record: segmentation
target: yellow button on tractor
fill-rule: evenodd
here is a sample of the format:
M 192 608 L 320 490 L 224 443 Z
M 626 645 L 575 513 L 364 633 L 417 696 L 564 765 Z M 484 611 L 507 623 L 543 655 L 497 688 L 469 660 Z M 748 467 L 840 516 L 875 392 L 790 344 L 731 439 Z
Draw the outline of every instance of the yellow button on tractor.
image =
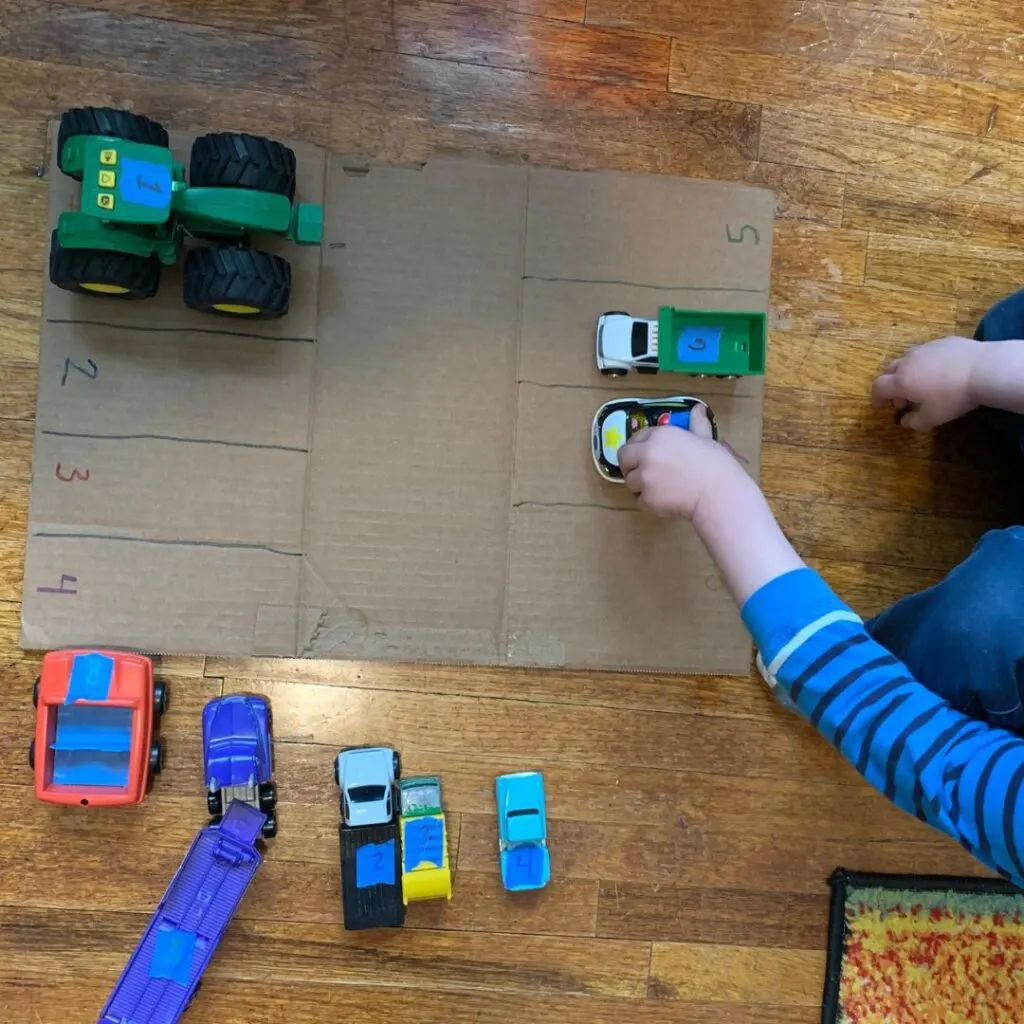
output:
M 103 149 L 100 153 L 100 164 L 108 166 L 113 166 L 117 164 L 117 151 L 113 149 Z
M 114 210 L 115 201 L 113 193 L 106 192 L 102 192 L 97 195 L 97 203 L 100 208 L 107 210 Z
M 98 187 L 110 189 L 114 188 L 116 184 L 116 175 L 114 171 L 106 170 L 100 170 L 98 176 Z

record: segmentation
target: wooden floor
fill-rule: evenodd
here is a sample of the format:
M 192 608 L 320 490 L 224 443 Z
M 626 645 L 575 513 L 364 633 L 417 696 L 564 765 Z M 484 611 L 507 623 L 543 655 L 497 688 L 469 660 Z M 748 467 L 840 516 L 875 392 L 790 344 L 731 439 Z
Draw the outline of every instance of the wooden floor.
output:
M 764 183 L 778 194 L 763 482 L 784 525 L 802 552 L 864 613 L 931 581 L 963 556 L 997 509 L 985 468 L 947 440 L 912 437 L 866 407 L 870 376 L 911 341 L 971 329 L 980 312 L 1024 277 L 1024 39 L 1017 0 L 84 0 L 0 2 L 0 796 L 0 1023 L 65 1024 L 92 1021 L 204 813 L 199 762 L 199 708 L 214 694 L 241 688 L 268 693 L 275 703 L 282 829 L 189 1014 L 193 1024 L 414 1021 L 418 1024 L 621 1024 L 809 1024 L 817 1019 L 824 960 L 827 875 L 838 865 L 861 869 L 974 872 L 959 848 L 887 806 L 807 728 L 781 711 L 754 679 L 666 678 L 257 661 L 170 660 L 169 767 L 145 805 L 125 812 L 64 813 L 34 802 L 25 758 L 37 657 L 18 652 L 17 632 L 32 441 L 46 181 L 46 119 L 78 103 L 127 105 L 184 129 L 246 128 L 394 161 L 420 161 L 437 149 L 487 152 L 566 167 L 631 169 Z M 344 934 L 340 921 L 333 753 L 339 745 L 376 741 L 401 747 L 407 771 L 441 772 L 447 790 L 456 878 L 452 904 L 415 906 L 403 932 Z M 543 768 L 548 784 L 554 881 L 539 896 L 505 896 L 497 879 L 492 781 L 496 771 Z

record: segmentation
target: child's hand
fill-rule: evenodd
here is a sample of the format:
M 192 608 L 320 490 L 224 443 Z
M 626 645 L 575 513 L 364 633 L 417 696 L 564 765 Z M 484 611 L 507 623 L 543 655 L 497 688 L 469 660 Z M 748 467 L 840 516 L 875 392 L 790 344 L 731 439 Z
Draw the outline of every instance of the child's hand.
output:
M 926 430 L 959 418 L 980 404 L 975 398 L 972 380 L 983 347 L 982 343 L 961 337 L 946 337 L 910 349 L 901 357 L 892 362 L 872 385 L 872 402 L 877 406 L 893 405 L 897 411 L 897 423 L 914 429 Z
M 660 516 L 681 516 L 692 519 L 706 493 L 720 490 L 736 476 L 749 479 L 728 450 L 713 440 L 711 426 L 703 406 L 695 406 L 692 411 L 689 431 L 673 426 L 658 426 L 638 432 L 619 451 L 619 465 L 628 488 L 637 496 L 639 506 Z

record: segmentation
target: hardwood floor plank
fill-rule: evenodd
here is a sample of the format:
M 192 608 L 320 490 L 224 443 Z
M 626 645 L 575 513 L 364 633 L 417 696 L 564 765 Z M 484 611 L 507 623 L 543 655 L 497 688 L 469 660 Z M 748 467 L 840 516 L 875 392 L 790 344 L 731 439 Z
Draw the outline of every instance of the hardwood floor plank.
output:
M 405 0 L 395 5 L 392 19 L 393 47 L 398 53 L 485 67 L 521 71 L 547 76 L 615 84 L 637 85 L 662 90 L 666 88 L 669 58 L 669 41 L 662 36 L 616 31 L 583 25 L 575 26 L 507 11 L 496 11 L 481 7 L 428 0 Z
M 547 937 L 532 935 L 487 935 L 468 932 L 427 932 L 414 929 L 383 929 L 352 933 L 335 925 L 302 924 L 238 919 L 228 929 L 206 977 L 211 981 L 225 979 L 260 983 L 269 975 L 280 984 L 298 983 L 331 986 L 373 985 L 385 976 L 390 986 L 453 993 L 484 992 L 493 995 L 572 995 L 635 999 L 644 996 L 650 955 L 650 944 L 628 940 Z M 136 940 L 144 917 L 138 914 L 71 914 L 63 927 L 56 914 L 13 912 L 2 930 L 0 978 L 10 979 L 12 968 L 29 975 L 48 973 L 70 982 L 82 971 L 111 973 L 119 969 Z M 256 893 L 261 878 L 258 874 L 249 892 Z M 34 938 L 28 949 L 23 941 L 27 933 Z
M 988 136 L 1018 142 L 1024 140 L 1024 93 L 978 83 L 959 81 L 952 78 L 815 58 L 813 49 L 800 54 L 768 54 L 708 45 L 705 39 L 675 39 L 672 48 L 668 87 L 673 91 L 721 99 L 756 101 L 766 106 L 888 122 L 978 137 Z
M 1024 254 L 1007 248 L 990 249 L 968 246 L 961 242 L 905 238 L 872 232 L 868 245 L 866 279 L 869 284 L 890 288 L 980 298 L 986 303 L 1017 289 L 1024 280 Z
M 318 43 L 245 31 L 237 26 L 230 34 L 207 26 L 128 15 L 123 17 L 111 12 L 44 0 L 21 0 L 17 4 L 0 7 L 0 55 L 106 72 L 143 74 L 149 79 L 171 79 L 196 86 L 255 90 L 315 98 L 323 94 L 333 62 L 331 53 Z
M 741 729 L 731 720 L 712 716 L 674 715 L 593 707 L 558 710 L 549 705 L 494 699 L 414 694 L 249 680 L 249 689 L 268 695 L 274 703 L 277 740 L 320 744 L 337 749 L 344 745 L 380 742 L 383 737 L 407 754 L 410 763 L 423 763 L 428 756 L 435 765 L 446 755 L 469 756 L 487 750 L 495 773 L 556 763 L 718 772 L 728 775 L 774 776 L 786 772 L 796 756 L 808 757 L 820 767 L 829 755 L 798 730 L 777 730 L 770 745 L 763 742 L 767 726 L 754 719 Z M 235 688 L 230 679 L 224 681 L 227 692 Z M 459 730 L 450 729 L 453 721 L 459 721 Z
M 893 9 L 883 0 L 858 0 L 848 4 L 834 0 L 796 5 L 775 0 L 694 0 L 684 6 L 667 0 L 638 4 L 628 0 L 588 0 L 586 23 L 660 33 L 686 40 L 776 56 L 806 56 L 831 65 L 848 64 L 985 83 L 1011 89 L 1024 87 L 1024 72 L 1018 59 L 1024 50 L 1012 6 L 998 0 L 986 0 L 984 9 L 971 10 L 973 5 L 905 0 Z
M 670 884 L 650 885 L 602 880 L 598 899 L 597 934 L 648 941 L 664 941 L 739 946 L 757 946 L 820 951 L 827 931 L 829 898 L 824 890 L 815 894 L 766 894 L 756 891 L 688 888 Z
M 741 177 L 757 155 L 759 111 L 756 106 L 698 99 L 648 90 L 535 75 L 392 54 L 349 54 L 338 64 L 330 146 L 336 150 L 402 163 L 422 161 L 439 149 L 486 152 L 578 169 L 605 167 L 699 176 Z
M 24 549 L 27 530 L 28 482 L 19 482 L 0 483 L 0 569 L 0 600 L 12 602 L 20 600 L 24 566 Z
M 393 664 L 326 660 L 262 658 L 241 659 L 208 658 L 207 674 L 229 677 L 229 689 L 245 689 L 250 679 L 317 684 L 415 693 L 499 698 L 558 705 L 579 705 L 677 713 L 707 710 L 704 704 L 708 688 L 717 684 L 728 686 L 729 680 L 723 677 L 681 677 L 618 673 L 594 673 L 532 669 L 476 669 L 469 673 L 442 666 Z
M 1001 197 L 1020 195 L 1024 186 L 1024 145 L 988 137 L 982 138 L 841 116 L 766 108 L 762 118 L 760 155 L 762 159 L 846 173 L 878 175 L 896 181 L 919 183 L 947 188 L 954 188 L 982 181 Z
M 865 403 L 872 380 L 893 359 L 914 344 L 953 332 L 958 300 L 951 296 L 782 278 L 773 283 L 767 379 L 770 386 L 854 397 Z
M 761 161 L 752 164 L 744 169 L 742 180 L 751 184 L 763 186 L 773 190 L 776 196 L 776 228 L 785 220 L 808 221 L 836 226 L 841 225 L 845 175 L 837 173 Z
M 786 446 L 769 443 L 762 448 L 762 487 L 769 497 L 826 500 L 867 509 L 928 513 L 932 515 L 966 517 L 995 522 L 1002 514 L 1000 488 L 996 486 L 990 470 L 984 466 L 948 464 L 923 459 L 911 460 L 899 455 L 884 456 L 832 451 L 824 458 L 819 450 L 802 446 Z
M 798 221 L 777 223 L 773 239 L 772 262 L 772 278 L 776 284 L 783 279 L 807 281 L 819 280 L 832 283 L 852 285 L 863 284 L 868 237 L 866 232 L 845 230 Z
M 855 838 L 870 830 L 912 842 L 932 840 L 934 834 L 919 822 L 891 806 L 825 748 L 829 763 L 823 774 L 799 777 L 722 776 L 704 771 L 630 769 L 551 763 L 543 765 L 552 819 L 634 825 L 638 829 L 655 824 L 742 834 L 758 830 L 796 838 L 812 838 L 824 831 L 836 838 Z M 284 806 L 307 816 L 304 823 L 313 834 L 328 834 L 337 811 L 337 791 L 329 782 L 333 748 L 316 745 L 280 743 L 277 777 Z M 490 817 L 496 826 L 493 759 L 481 755 L 428 760 L 403 757 L 405 774 L 436 772 L 442 763 L 446 809 L 454 814 Z M 738 680 L 756 703 L 765 705 L 764 722 L 735 721 L 735 733 L 748 730 L 767 745 L 797 724 L 776 707 L 760 677 Z M 26 827 L 31 808 L 20 806 L 13 817 Z M 197 778 L 194 791 L 198 800 L 202 791 Z M 317 809 L 316 825 L 311 814 Z
M 189 1010 L 190 1024 L 217 1024 L 236 1019 L 252 1024 L 276 1024 L 290 1017 L 314 1024 L 336 1024 L 340 1019 L 371 1023 L 414 1019 L 421 1024 L 506 1024 L 510 1021 L 528 1020 L 533 1024 L 562 1024 L 582 1018 L 589 1024 L 620 1024 L 624 1018 L 639 1024 L 813 1024 L 821 1015 L 806 1008 L 722 1003 L 687 1004 L 643 999 L 629 1000 L 589 996 L 583 1004 L 578 996 L 545 994 L 540 996 L 461 992 L 454 1000 L 448 993 L 388 986 L 383 982 L 375 986 L 306 983 L 283 983 L 267 986 L 221 978 L 212 969 L 204 983 L 202 994 Z M 0 1000 L 32 1013 L 31 1024 L 85 1024 L 94 1020 L 116 975 L 85 966 L 71 984 L 34 975 L 21 982 L 0 982 Z
M 918 182 L 910 189 L 901 183 L 884 178 L 858 174 L 849 174 L 846 184 L 843 226 L 910 239 L 929 238 L 966 246 L 987 246 L 998 249 L 1015 249 L 1024 231 L 1024 214 L 1020 205 L 986 184 L 984 177 L 974 184 L 952 189 Z
M 797 841 L 765 832 L 729 833 L 662 825 L 642 829 L 634 825 L 554 821 L 550 831 L 553 869 L 563 877 L 604 880 L 614 879 L 656 885 L 670 878 L 673 884 L 697 888 L 755 890 L 767 892 L 815 894 L 823 892 L 827 878 L 837 866 L 855 864 L 859 870 L 927 874 L 979 874 L 981 866 L 956 844 L 937 835 L 917 843 L 866 838 L 839 840 L 829 837 Z M 494 861 L 493 820 L 468 814 L 463 817 L 459 870 L 483 871 Z
M 322 144 L 326 143 L 331 110 L 328 82 L 317 83 L 324 95 L 300 95 L 288 90 L 274 94 L 257 73 L 252 75 L 253 85 L 234 87 L 226 83 L 217 86 L 217 103 L 211 106 L 209 88 L 185 76 L 172 73 L 167 77 L 151 77 L 144 60 L 138 61 L 138 73 L 125 73 L 119 61 L 111 69 L 83 62 L 79 65 L 26 57 L 22 54 L 7 57 L 0 43 L 0 117 L 7 113 L 33 119 L 45 138 L 46 122 L 87 98 L 90 104 L 132 108 L 179 130 L 201 131 L 235 129 Z M 275 39 L 266 36 L 260 44 L 268 54 L 274 55 Z M 40 217 L 33 238 L 45 238 L 45 216 Z M 235 59 L 243 65 L 246 57 L 237 52 Z M 220 33 L 221 47 L 231 45 Z M 39 159 L 45 164 L 45 154 L 40 150 Z M 209 36 L 219 35 L 207 29 Z M 238 77 L 244 78 L 244 67 Z
M 807 557 L 846 561 L 858 559 L 909 568 L 945 571 L 966 557 L 982 533 L 993 524 L 982 521 L 834 505 L 824 501 L 785 499 L 774 499 L 771 504 L 782 527 L 800 553 Z
M 349 14 L 354 4 L 349 0 L 341 4 L 328 0 L 217 0 L 216 4 L 201 0 L 176 0 L 172 5 L 158 0 L 64 0 L 63 6 L 75 6 L 90 10 L 101 10 L 124 17 L 172 21 L 193 26 L 206 26 L 235 31 L 242 25 L 247 32 L 260 32 L 275 36 L 319 40 L 330 39 L 332 35 L 352 34 L 353 20 Z
M 923 590 L 939 581 L 945 573 L 942 569 L 920 569 L 860 562 L 847 562 L 809 557 L 808 563 L 818 571 L 839 596 L 863 617 L 870 617 L 906 595 Z
M 689 1001 L 746 1003 L 756 999 L 776 1005 L 791 1005 L 811 1008 L 820 1005 L 825 963 L 819 951 L 705 944 L 683 944 L 658 942 L 654 944 L 648 993 L 655 999 L 685 999 Z

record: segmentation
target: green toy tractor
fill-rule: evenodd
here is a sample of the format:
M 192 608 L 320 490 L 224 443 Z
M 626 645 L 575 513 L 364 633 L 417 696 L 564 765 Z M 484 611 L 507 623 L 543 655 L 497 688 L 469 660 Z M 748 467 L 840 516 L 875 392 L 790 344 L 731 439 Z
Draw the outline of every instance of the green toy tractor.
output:
M 186 239 L 201 239 L 210 244 L 186 249 L 183 276 L 183 299 L 191 309 L 237 318 L 268 319 L 282 316 L 288 311 L 291 287 L 291 265 L 281 256 L 249 247 L 252 233 L 280 235 L 302 245 L 320 245 L 323 231 L 323 210 L 319 204 L 294 203 L 296 160 L 293 150 L 275 141 L 242 133 L 216 133 L 198 137 L 192 145 L 187 180 L 184 167 L 173 159 L 166 130 L 148 117 L 113 108 L 76 108 L 62 114 L 57 141 L 60 171 L 81 182 L 79 209 L 61 214 L 51 240 L 49 275 L 54 286 L 88 295 L 132 299 L 150 298 L 157 292 L 162 265 L 176 264 Z

